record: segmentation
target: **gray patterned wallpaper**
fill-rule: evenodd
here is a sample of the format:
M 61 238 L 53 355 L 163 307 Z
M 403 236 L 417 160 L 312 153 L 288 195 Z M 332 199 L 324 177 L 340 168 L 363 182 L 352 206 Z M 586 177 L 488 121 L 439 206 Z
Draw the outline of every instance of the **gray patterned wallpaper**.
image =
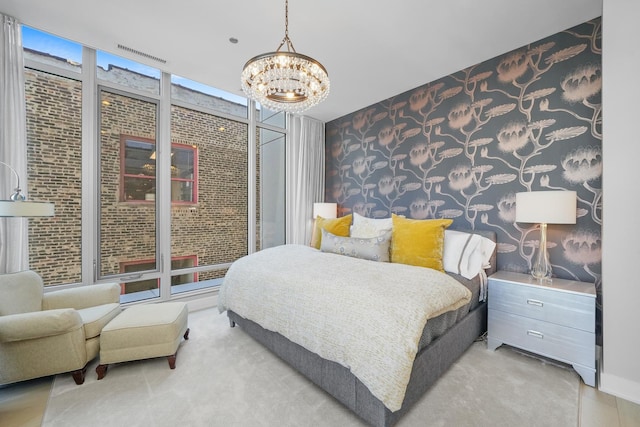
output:
M 342 215 L 354 211 L 370 217 L 389 217 L 392 212 L 412 218 L 452 218 L 456 228 L 486 229 L 498 232 L 498 269 L 525 272 L 529 270 L 540 237 L 536 225 L 515 223 L 515 193 L 523 191 L 565 189 L 576 190 L 578 197 L 577 225 L 548 225 L 548 245 L 554 276 L 597 283 L 600 289 L 601 254 L 602 189 L 601 18 L 593 20 L 381 102 L 328 123 L 326 127 L 326 200 L 338 202 Z

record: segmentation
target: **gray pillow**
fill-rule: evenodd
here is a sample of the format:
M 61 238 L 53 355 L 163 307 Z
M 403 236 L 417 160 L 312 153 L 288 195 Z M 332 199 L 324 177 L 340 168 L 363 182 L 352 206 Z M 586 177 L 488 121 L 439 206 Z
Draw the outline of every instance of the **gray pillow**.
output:
M 320 251 L 348 256 L 368 260 L 383 262 L 389 262 L 389 249 L 391 238 L 391 230 L 377 237 L 366 238 L 346 237 L 336 236 L 322 228 L 322 237 Z

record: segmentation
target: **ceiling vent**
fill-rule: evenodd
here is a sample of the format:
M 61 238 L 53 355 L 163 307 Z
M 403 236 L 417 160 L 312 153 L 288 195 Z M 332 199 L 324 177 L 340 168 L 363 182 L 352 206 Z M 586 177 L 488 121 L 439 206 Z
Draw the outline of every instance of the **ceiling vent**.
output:
M 119 44 L 117 46 L 118 48 L 142 57 L 164 64 L 166 64 L 166 60 L 147 53 L 142 52 L 132 48 Z

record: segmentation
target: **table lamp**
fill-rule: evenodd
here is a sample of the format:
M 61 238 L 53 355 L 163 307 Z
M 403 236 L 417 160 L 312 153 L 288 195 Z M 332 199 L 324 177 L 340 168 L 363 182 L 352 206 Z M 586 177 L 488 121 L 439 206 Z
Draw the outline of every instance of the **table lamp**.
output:
M 575 191 L 532 191 L 516 193 L 516 222 L 531 223 L 540 223 L 540 241 L 537 255 L 531 269 L 531 275 L 538 280 L 551 280 L 552 270 L 547 249 L 547 224 L 576 224 L 576 211 L 577 197 Z

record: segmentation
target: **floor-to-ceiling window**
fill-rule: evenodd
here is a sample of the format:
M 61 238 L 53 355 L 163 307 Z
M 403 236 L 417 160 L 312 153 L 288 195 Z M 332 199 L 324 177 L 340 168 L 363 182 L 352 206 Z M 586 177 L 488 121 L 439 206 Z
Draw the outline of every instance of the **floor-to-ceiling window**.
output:
M 99 159 L 99 206 L 98 210 L 99 230 L 99 247 L 97 261 L 98 279 L 114 279 L 121 280 L 122 295 L 134 295 L 133 299 L 153 298 L 159 296 L 158 240 L 156 235 L 159 230 L 157 222 L 157 210 L 155 195 L 159 182 L 156 172 L 156 131 L 158 124 L 158 101 L 153 99 L 146 99 L 101 88 L 98 93 L 99 135 L 98 147 Z
M 25 80 L 27 137 L 28 143 L 27 154 L 29 195 L 35 200 L 45 200 L 55 203 L 55 218 L 33 218 L 29 220 L 29 241 L 35 243 L 29 247 L 30 264 L 40 273 L 47 284 L 64 284 L 81 282 L 82 182 L 81 176 L 82 162 L 81 111 L 82 88 L 79 80 L 32 69 L 25 69 Z
M 256 119 L 257 125 L 256 132 L 255 155 L 256 181 L 255 185 L 256 237 L 255 246 L 257 250 L 280 245 L 285 243 L 285 210 L 286 206 L 285 193 L 285 172 L 286 116 L 284 112 L 271 111 L 258 103 L 256 111 Z
M 176 294 L 197 293 L 218 286 L 231 262 L 251 251 L 284 242 L 284 145 L 286 140 L 285 115 L 260 109 L 242 98 L 110 53 L 98 51 L 24 27 L 25 69 L 27 83 L 29 191 L 34 198 L 55 202 L 57 216 L 30 221 L 30 267 L 42 275 L 48 285 L 119 281 L 124 302 L 158 298 L 166 299 Z M 58 42 L 60 50 L 51 49 Z
M 184 78 L 172 78 L 171 139 L 189 145 L 196 150 L 198 162 L 195 172 L 198 177 L 198 191 L 197 202 L 180 205 L 174 204 L 171 210 L 171 259 L 189 256 L 194 257 L 194 264 L 172 267 L 172 294 L 218 284 L 229 266 L 234 260 L 248 253 L 248 147 L 249 125 L 246 120 L 248 108 L 241 104 L 228 104 L 224 115 L 211 104 L 211 99 L 203 96 L 201 92 L 189 88 L 200 88 L 196 83 Z M 178 279 L 186 274 L 197 274 L 197 279 L 182 284 Z
M 277 246 L 285 243 L 285 149 L 285 136 L 284 132 L 267 129 L 259 128 L 259 167 L 261 172 L 258 190 L 260 211 L 260 244 L 262 248 Z

